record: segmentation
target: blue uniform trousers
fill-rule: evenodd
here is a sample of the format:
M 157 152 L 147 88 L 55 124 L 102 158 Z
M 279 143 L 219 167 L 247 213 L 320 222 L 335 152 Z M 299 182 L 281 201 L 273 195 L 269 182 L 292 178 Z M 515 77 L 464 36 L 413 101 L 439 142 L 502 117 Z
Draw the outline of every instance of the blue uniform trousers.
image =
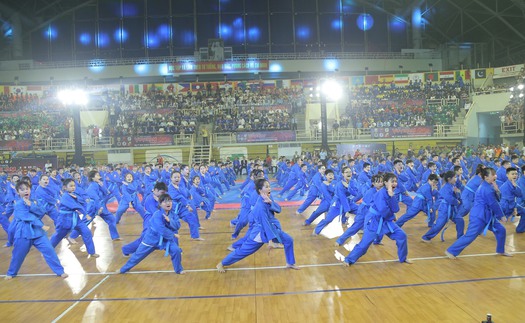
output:
M 487 226 L 486 222 L 477 218 L 471 216 L 469 224 L 466 233 L 452 244 L 447 250 L 451 255 L 457 256 L 481 234 Z M 497 221 L 495 221 L 493 225 L 488 227 L 487 229 L 493 232 L 495 236 L 497 244 L 496 247 L 496 253 L 504 253 L 505 251 L 506 228 Z
M 377 231 L 372 231 L 367 228 L 365 228 L 363 236 L 359 244 L 357 244 L 344 261 L 350 264 L 355 263 L 360 257 L 364 255 L 370 246 L 378 236 Z M 407 242 L 407 236 L 405 232 L 394 223 L 392 223 L 391 226 L 392 232 L 388 231 L 384 234 L 394 241 L 395 239 L 398 250 L 398 257 L 400 262 L 405 262 L 407 258 L 408 251 Z
M 15 238 L 11 261 L 7 274 L 9 276 L 16 276 L 27 254 L 30 250 L 31 246 L 35 246 L 40 251 L 49 267 L 51 268 L 54 273 L 60 276 L 64 273 L 64 269 L 59 260 L 58 257 L 47 236 L 43 236 L 33 239 L 19 238 Z

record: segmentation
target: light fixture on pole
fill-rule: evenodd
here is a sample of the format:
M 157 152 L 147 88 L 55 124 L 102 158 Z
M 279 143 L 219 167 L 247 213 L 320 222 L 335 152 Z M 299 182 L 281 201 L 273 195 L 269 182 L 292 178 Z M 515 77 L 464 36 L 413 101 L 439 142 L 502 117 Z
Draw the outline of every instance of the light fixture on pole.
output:
M 72 163 L 79 166 L 85 166 L 85 159 L 82 153 L 81 123 L 80 122 L 80 108 L 87 105 L 88 101 L 88 97 L 86 92 L 82 90 L 76 89 L 74 90 L 65 90 L 58 92 L 57 97 L 64 105 L 66 107 L 70 108 L 73 117 L 74 137 L 74 155 Z
M 321 137 L 322 135 L 321 149 L 323 149 L 327 152 L 331 152 L 330 151 L 328 144 L 327 119 L 327 100 L 333 101 L 337 101 L 341 98 L 343 94 L 343 90 L 341 86 L 338 82 L 333 79 L 322 79 L 320 83 L 320 92 L 321 118 Z

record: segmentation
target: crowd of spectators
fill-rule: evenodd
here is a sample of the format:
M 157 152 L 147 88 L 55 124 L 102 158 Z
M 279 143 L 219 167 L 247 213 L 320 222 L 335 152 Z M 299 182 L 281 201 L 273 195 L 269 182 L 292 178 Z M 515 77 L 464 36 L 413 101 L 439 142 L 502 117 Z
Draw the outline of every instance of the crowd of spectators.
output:
M 465 97 L 469 89 L 469 85 L 461 85 L 457 82 L 453 84 L 445 82 L 435 83 L 410 82 L 407 86 L 385 85 L 379 85 L 371 87 L 355 87 L 350 90 L 350 102 L 346 110 L 346 115 L 342 116 L 339 127 L 352 126 L 356 128 L 399 127 L 432 126 L 438 124 L 451 125 L 459 113 L 460 105 L 436 104 L 427 104 L 427 99 L 439 102 L 444 99 L 453 101 Z
M 25 113 L 21 113 L 7 117 L 0 118 L 0 130 L 1 140 L 26 140 L 43 141 L 58 138 L 69 138 L 70 130 L 71 118 L 67 112 L 27 112 Z

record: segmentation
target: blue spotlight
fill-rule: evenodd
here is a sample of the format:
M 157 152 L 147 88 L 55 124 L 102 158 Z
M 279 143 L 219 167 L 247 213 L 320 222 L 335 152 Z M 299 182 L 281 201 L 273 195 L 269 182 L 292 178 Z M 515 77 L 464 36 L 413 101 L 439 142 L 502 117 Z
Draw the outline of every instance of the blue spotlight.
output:
M 234 20 L 232 24 L 234 28 L 242 28 L 243 26 L 243 19 L 240 17 Z
M 331 24 L 331 28 L 334 30 L 341 30 L 342 25 L 342 21 L 338 18 L 333 20 L 332 20 Z
M 138 64 L 134 66 L 134 70 L 136 74 L 140 75 L 144 75 L 148 73 L 149 71 L 150 66 L 147 64 Z
M 360 14 L 357 19 L 356 21 L 357 25 L 360 30 L 365 31 L 369 30 L 373 27 L 374 23 L 374 21 L 373 17 L 369 14 Z
M 92 40 L 91 34 L 86 32 L 87 33 L 84 33 L 80 34 L 79 38 L 79 42 L 83 45 L 87 45 L 91 44 L 91 40 Z
M 270 72 L 282 72 L 282 66 L 278 63 L 271 63 L 269 69 Z
M 339 68 L 339 61 L 334 59 L 325 59 L 323 63 L 325 70 L 330 71 L 334 71 Z
M 128 33 L 125 29 L 121 28 L 117 28 L 117 29 L 114 33 L 114 40 L 118 43 L 125 43 L 128 38 Z
M 99 33 L 98 36 L 98 47 L 100 48 L 104 48 L 109 46 L 110 44 L 110 38 L 108 34 L 104 33 Z
M 157 32 L 161 39 L 165 40 L 169 40 L 171 37 L 172 32 L 171 27 L 167 24 L 163 24 L 159 26 Z
M 160 41 L 157 35 L 153 33 L 148 33 L 146 40 L 146 47 L 151 48 L 158 48 L 160 45 Z
M 400 32 L 405 30 L 406 26 L 405 22 L 401 19 L 397 17 L 393 17 L 390 21 L 390 28 L 391 30 L 396 32 Z
M 227 25 L 221 24 L 219 27 L 219 34 L 220 38 L 224 39 L 228 39 L 231 37 L 232 33 L 232 29 L 231 27 Z
M 53 40 L 57 38 L 58 36 L 58 32 L 55 26 L 49 25 L 44 31 L 44 37 L 48 39 Z
M 258 27 L 252 27 L 248 29 L 248 41 L 251 42 L 255 42 L 259 41 L 261 33 Z
M 419 28 L 422 22 L 421 11 L 419 8 L 415 8 L 412 14 L 412 23 L 418 27 Z
M 310 37 L 310 28 L 307 26 L 298 26 L 296 30 L 297 35 L 296 35 L 298 39 L 303 40 L 308 40 Z

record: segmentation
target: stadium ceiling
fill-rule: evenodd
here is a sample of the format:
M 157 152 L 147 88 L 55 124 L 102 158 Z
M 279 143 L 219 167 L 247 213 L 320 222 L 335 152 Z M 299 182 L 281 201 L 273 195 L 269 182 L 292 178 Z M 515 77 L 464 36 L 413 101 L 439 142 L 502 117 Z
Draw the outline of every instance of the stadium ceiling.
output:
M 410 23 L 413 5 L 421 7 L 421 19 L 423 27 L 422 35 L 424 48 L 444 48 L 455 45 L 464 46 L 475 45 L 485 47 L 495 65 L 512 63 L 516 64 L 525 62 L 525 1 L 521 0 L 340 0 L 345 4 L 361 7 L 365 10 L 376 11 L 399 17 Z M 22 21 L 26 35 L 61 17 L 72 14 L 75 10 L 96 4 L 98 0 L 1 0 L 0 5 L 0 18 L 7 19 L 13 12 L 18 12 Z

